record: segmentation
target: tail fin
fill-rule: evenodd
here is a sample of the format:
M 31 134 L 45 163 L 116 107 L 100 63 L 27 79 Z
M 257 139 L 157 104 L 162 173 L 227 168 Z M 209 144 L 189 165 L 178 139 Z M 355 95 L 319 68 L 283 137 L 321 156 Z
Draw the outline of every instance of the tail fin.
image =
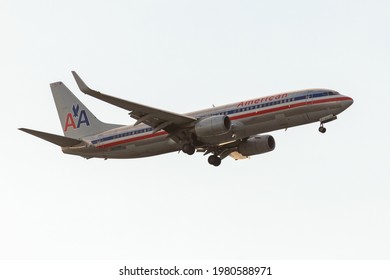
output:
M 63 130 L 65 136 L 76 139 L 100 133 L 104 131 L 119 127 L 120 125 L 104 123 L 97 119 L 79 99 L 61 82 L 58 82 L 50 84 L 51 89 Z

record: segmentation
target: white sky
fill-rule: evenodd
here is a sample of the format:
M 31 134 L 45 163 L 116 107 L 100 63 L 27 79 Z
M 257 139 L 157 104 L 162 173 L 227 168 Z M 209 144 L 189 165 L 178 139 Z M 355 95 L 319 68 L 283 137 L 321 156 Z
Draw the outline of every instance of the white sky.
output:
M 0 197 L 0 259 L 390 259 L 390 150 L 388 129 L 390 94 L 390 16 L 390 1 L 133 1 L 79 1 L 0 1 L 0 89 L 3 100 L 0 112 L 2 119 Z M 326 125 L 328 132 L 323 135 L 318 132 L 318 123 L 271 133 L 277 141 L 276 151 L 243 161 L 224 160 L 219 168 L 211 167 L 200 153 L 191 157 L 182 153 L 135 160 L 87 160 L 62 154 L 58 147 L 18 131 L 19 126 L 61 134 L 61 129 L 48 83 L 62 80 L 102 121 L 127 124 L 132 122 L 125 111 L 81 94 L 72 78 L 70 70 L 76 70 L 91 87 L 122 98 L 181 113 L 286 91 L 315 87 L 331 88 L 354 98 L 355 103 L 335 121 Z

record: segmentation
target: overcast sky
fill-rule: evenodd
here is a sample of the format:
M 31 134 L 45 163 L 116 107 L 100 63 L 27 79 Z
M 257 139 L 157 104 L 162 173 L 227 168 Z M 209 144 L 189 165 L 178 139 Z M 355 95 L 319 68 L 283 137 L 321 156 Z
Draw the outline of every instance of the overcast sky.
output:
M 390 90 L 390 1 L 382 1 L 115 1 L 6 1 L 0 0 L 0 76 L 2 135 L 1 139 L 0 216 L 0 259 L 390 259 L 390 172 L 389 116 Z M 211 167 L 202 153 L 191 156 L 176 153 L 141 159 L 108 161 L 64 155 L 58 147 L 17 130 L 20 126 L 61 134 L 61 128 L 48 83 L 62 81 L 104 122 L 133 124 L 126 111 L 82 94 L 72 78 L 71 70 L 75 70 L 91 87 L 122 98 L 181 113 L 286 91 L 310 88 L 330 88 L 353 98 L 356 102 L 334 122 L 328 123 L 325 135 L 318 132 L 318 123 L 270 133 L 276 138 L 276 151 L 241 161 L 225 159 L 219 168 Z

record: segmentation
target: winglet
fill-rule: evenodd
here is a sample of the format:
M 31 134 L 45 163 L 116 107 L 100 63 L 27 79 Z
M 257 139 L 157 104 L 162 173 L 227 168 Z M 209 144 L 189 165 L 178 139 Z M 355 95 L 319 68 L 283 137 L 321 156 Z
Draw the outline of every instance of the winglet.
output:
M 79 76 L 75 71 L 72 71 L 72 73 L 77 84 L 80 90 L 86 94 L 88 94 L 92 92 L 97 92 L 88 87 L 85 83 Z

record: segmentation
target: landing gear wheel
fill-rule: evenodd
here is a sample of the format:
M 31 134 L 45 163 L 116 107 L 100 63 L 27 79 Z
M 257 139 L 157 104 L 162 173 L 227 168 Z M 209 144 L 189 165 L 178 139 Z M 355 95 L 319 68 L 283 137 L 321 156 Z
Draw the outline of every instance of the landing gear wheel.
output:
M 214 155 L 210 155 L 212 156 L 209 156 L 208 161 L 208 163 L 215 166 L 219 166 L 221 164 L 221 160 L 218 156 Z
M 183 152 L 189 155 L 193 155 L 195 152 L 195 147 L 193 145 L 189 144 L 185 144 L 182 149 Z
M 319 132 L 324 133 L 326 132 L 326 128 L 321 125 L 319 128 Z

